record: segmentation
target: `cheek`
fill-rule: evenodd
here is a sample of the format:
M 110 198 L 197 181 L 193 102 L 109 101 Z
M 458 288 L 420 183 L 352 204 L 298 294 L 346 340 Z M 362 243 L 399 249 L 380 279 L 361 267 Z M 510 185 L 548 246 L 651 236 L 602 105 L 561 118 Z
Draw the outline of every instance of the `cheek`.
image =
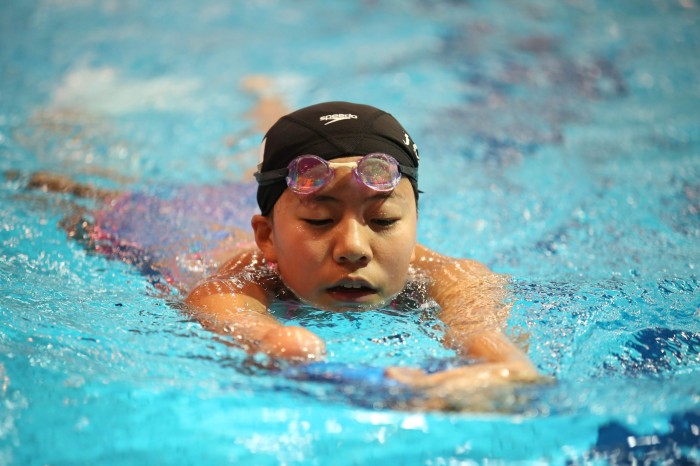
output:
M 400 254 L 402 259 L 401 266 L 406 273 L 414 257 L 417 241 L 416 226 L 415 221 L 408 231 L 406 235 L 403 240 L 398 242 L 401 248 Z
M 289 275 L 294 274 L 307 274 L 316 270 L 323 259 L 324 255 L 324 244 L 320 241 L 311 241 L 305 235 L 291 234 L 285 237 L 276 243 L 276 250 L 280 271 Z
M 382 261 L 393 275 L 398 275 L 397 279 L 402 277 L 407 271 L 410 265 L 414 253 L 416 242 L 416 236 L 414 232 L 411 228 L 407 228 L 402 234 L 397 237 L 389 238 L 383 242 L 380 255 Z

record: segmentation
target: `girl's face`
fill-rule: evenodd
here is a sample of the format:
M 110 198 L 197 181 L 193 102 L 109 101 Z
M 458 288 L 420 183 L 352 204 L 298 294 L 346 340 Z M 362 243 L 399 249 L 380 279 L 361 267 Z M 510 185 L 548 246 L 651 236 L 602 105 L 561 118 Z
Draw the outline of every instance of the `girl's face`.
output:
M 299 299 L 317 307 L 328 310 L 347 310 L 382 306 L 402 290 L 405 285 L 416 245 L 417 208 L 410 181 L 402 179 L 396 189 L 388 193 L 377 192 L 355 181 L 349 167 L 336 168 L 334 179 L 320 191 L 306 196 L 298 195 L 287 189 L 275 204 L 271 218 L 255 216 L 252 221 L 257 243 L 268 261 L 277 263 L 279 272 L 284 282 Z M 332 160 L 340 162 L 356 161 L 358 156 Z

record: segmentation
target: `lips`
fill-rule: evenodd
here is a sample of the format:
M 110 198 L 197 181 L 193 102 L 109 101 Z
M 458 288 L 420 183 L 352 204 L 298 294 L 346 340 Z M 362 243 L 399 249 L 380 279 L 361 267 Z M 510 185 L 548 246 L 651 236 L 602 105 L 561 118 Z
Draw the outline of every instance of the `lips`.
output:
M 327 288 L 327 292 L 334 300 L 347 303 L 360 303 L 365 302 L 377 293 L 377 289 L 372 286 L 369 282 L 362 280 L 342 280 Z

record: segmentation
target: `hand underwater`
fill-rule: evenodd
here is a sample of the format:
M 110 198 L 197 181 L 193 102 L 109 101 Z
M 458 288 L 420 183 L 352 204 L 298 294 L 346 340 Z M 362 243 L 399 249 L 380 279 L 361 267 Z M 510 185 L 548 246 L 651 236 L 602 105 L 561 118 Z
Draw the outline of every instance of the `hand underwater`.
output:
M 488 363 L 465 366 L 429 374 L 419 369 L 402 367 L 388 367 L 385 372 L 388 378 L 398 381 L 415 389 L 418 395 L 412 408 L 470 411 L 499 411 L 503 404 L 504 399 L 515 401 L 513 395 L 515 388 L 524 384 L 545 383 L 552 380 L 538 374 L 529 361 L 505 363 Z
M 385 374 L 391 378 L 414 387 L 426 389 L 441 388 L 447 390 L 485 388 L 493 386 L 514 383 L 531 383 L 544 380 L 528 362 L 518 363 L 510 362 L 506 363 L 494 363 L 470 365 L 429 374 L 419 369 L 398 367 L 388 367 Z

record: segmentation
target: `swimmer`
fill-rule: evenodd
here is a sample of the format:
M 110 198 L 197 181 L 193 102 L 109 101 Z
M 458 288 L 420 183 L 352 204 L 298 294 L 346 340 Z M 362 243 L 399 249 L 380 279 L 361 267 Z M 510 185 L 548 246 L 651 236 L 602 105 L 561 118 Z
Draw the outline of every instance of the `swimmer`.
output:
M 206 328 L 231 336 L 250 353 L 262 352 L 274 359 L 305 362 L 323 360 L 326 349 L 323 339 L 304 327 L 284 325 L 269 312 L 270 304 L 280 300 L 296 300 L 327 311 L 358 311 L 389 306 L 411 281 L 424 280 L 429 295 L 440 307 L 439 317 L 447 326 L 444 344 L 464 356 L 482 363 L 428 374 L 418 369 L 393 367 L 386 370 L 386 376 L 436 395 L 502 385 L 542 380 L 531 360 L 502 333 L 508 314 L 502 278 L 474 260 L 448 258 L 417 243 L 419 153 L 416 144 L 393 116 L 372 106 L 343 102 L 328 102 L 300 109 L 280 118 L 268 131 L 263 141 L 257 173 L 257 202 L 261 212 L 250 219 L 255 243 L 237 253 L 217 271 L 190 291 L 185 301 L 195 316 Z

